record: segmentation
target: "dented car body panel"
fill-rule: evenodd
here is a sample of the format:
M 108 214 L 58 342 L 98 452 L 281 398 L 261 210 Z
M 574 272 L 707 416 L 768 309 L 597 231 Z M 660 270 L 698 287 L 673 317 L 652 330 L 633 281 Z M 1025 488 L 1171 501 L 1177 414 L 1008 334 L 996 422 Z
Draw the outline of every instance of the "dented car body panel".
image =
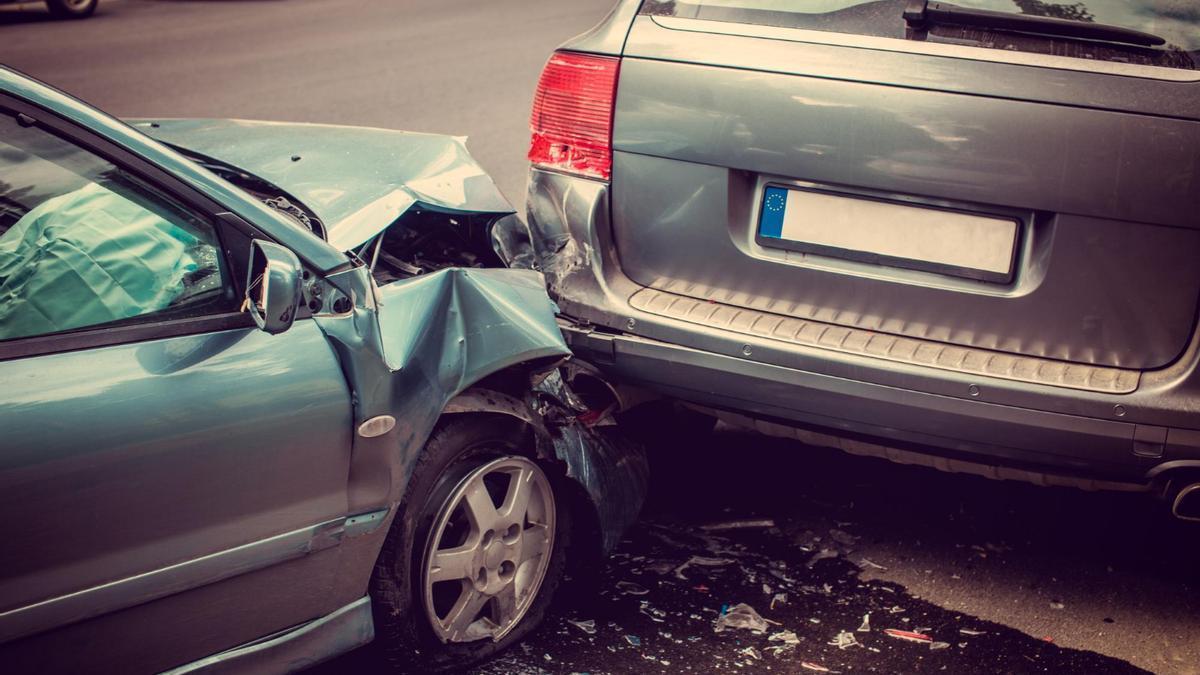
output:
M 317 213 L 326 227 L 330 244 L 342 251 L 354 249 L 389 226 L 410 208 L 436 209 L 448 212 L 504 215 L 514 212 L 487 173 L 471 158 L 461 137 L 345 126 L 254 121 L 201 119 L 197 120 L 130 120 L 135 127 L 157 140 L 226 162 L 281 187 Z
M 254 328 L 244 312 L 81 330 L 50 337 L 0 341 L 0 381 L 21 383 L 0 392 L 0 524 L 25 544 L 7 548 L 0 574 L 0 662 L 49 672 L 291 668 L 317 661 L 371 639 L 371 612 L 365 595 L 374 562 L 421 449 L 442 414 L 483 412 L 463 396 L 484 381 L 503 379 L 527 403 L 542 455 L 555 458 L 554 437 L 590 436 L 564 391 L 535 393 L 534 387 L 570 356 L 540 274 L 529 270 L 458 266 L 457 258 L 393 244 L 425 226 L 444 229 L 443 247 L 478 246 L 460 257 L 476 266 L 502 260 L 487 236 L 494 221 L 513 212 L 456 138 L 360 129 L 211 121 L 159 125 L 183 153 L 45 85 L 0 68 L 0 132 L 14 124 L 72 143 L 179 203 L 220 232 L 228 296 L 240 298 L 247 265 L 242 246 L 254 239 L 271 240 L 295 253 L 304 268 L 300 313 L 278 336 Z M 590 463 L 585 442 L 566 461 L 585 493 L 599 499 L 601 479 L 624 483 L 624 515 L 604 524 L 604 545 L 611 545 L 640 505 L 646 477 L 607 460 Z M 283 196 L 315 202 L 291 211 L 267 203 Z M 350 249 L 372 243 L 381 267 L 338 246 Z M 329 224 L 330 242 L 300 217 L 308 213 Z M 381 271 L 387 249 L 415 256 Z

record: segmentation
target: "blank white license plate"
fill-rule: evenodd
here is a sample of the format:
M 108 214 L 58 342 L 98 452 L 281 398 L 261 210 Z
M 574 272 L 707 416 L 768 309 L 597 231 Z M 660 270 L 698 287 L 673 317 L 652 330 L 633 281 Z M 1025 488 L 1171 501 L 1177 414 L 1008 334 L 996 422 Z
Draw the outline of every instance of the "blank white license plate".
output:
M 760 245 L 881 264 L 991 281 L 1007 281 L 1011 279 L 1019 222 L 1011 218 L 897 203 L 862 197 L 770 186 L 765 189 L 756 238 Z

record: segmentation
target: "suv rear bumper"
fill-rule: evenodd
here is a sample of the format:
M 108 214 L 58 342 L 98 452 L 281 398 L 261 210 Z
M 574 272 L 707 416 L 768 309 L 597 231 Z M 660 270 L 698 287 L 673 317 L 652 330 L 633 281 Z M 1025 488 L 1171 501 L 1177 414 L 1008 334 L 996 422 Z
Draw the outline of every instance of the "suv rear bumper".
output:
M 1165 470 L 1200 466 L 1200 340 L 1195 339 L 1178 362 L 1163 370 L 1142 372 L 1136 390 L 1126 393 L 1081 390 L 906 363 L 708 326 L 638 309 L 629 300 L 642 288 L 623 275 L 611 236 L 608 185 L 533 168 L 530 174 L 526 219 L 551 292 L 570 321 L 563 329 L 575 354 L 617 377 L 689 402 L 799 426 L 973 462 L 1143 485 Z

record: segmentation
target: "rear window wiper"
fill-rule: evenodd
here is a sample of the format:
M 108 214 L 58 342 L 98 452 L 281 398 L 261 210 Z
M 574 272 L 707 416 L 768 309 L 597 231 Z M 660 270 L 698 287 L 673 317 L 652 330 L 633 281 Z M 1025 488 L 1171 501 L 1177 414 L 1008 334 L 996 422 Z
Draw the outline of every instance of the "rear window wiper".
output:
M 1119 26 L 1104 24 L 964 7 L 943 2 L 930 2 L 926 0 L 909 0 L 902 17 L 910 27 L 920 29 L 932 24 L 947 24 L 1004 30 L 1150 46 L 1163 45 L 1166 39 L 1155 35 Z

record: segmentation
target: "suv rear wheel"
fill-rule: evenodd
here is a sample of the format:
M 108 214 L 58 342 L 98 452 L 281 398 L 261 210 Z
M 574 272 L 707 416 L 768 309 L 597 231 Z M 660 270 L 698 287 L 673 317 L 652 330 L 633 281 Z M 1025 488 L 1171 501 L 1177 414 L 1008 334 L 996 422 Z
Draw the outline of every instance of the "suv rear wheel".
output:
M 561 479 L 553 467 L 540 464 L 529 450 L 531 441 L 520 425 L 503 418 L 467 415 L 449 417 L 433 434 L 415 470 L 408 489 L 376 565 L 371 587 L 379 647 L 390 665 L 405 671 L 422 672 L 456 669 L 490 657 L 523 638 L 538 625 L 563 577 L 571 527 L 567 500 L 556 497 L 556 485 Z

